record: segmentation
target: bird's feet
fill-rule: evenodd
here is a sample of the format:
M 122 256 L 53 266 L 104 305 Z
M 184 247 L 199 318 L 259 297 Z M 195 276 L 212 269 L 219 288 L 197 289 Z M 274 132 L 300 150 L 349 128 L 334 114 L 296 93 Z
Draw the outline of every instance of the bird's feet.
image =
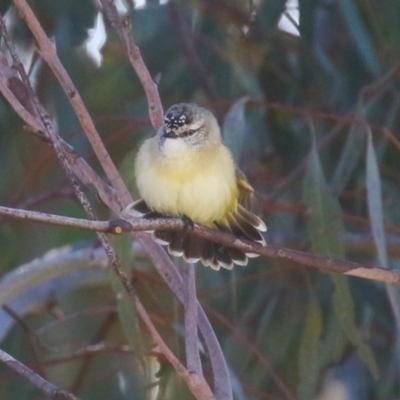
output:
M 191 219 L 184 215 L 181 218 L 184 223 L 184 227 L 183 229 L 184 231 L 189 233 L 193 231 L 194 227 L 194 223 Z

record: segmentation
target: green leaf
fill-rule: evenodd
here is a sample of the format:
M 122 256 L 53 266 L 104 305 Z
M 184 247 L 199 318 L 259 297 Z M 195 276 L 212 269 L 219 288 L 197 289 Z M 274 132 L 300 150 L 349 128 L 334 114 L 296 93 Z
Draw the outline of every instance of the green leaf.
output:
M 318 154 L 316 149 L 315 140 L 313 140 L 312 149 L 311 153 L 309 157 L 308 166 L 304 183 L 304 199 L 309 211 L 308 230 L 311 241 L 311 245 L 313 253 L 334 257 L 344 257 L 344 246 L 342 240 L 344 229 L 339 202 L 331 193 L 330 189 L 325 180 Z
M 5 15 L 8 9 L 12 2 L 11 0 L 3 0 L 0 5 L 0 13 L 3 15 Z
M 140 353 L 143 348 L 142 334 L 140 329 L 139 316 L 133 302 L 130 298 L 117 275 L 113 274 L 111 281 L 112 288 L 116 296 L 117 302 L 118 313 L 123 330 L 126 337 L 131 348 Z M 111 236 L 110 240 L 117 254 L 122 267 L 129 277 L 131 273 L 130 268 L 132 257 L 131 247 L 132 243 L 132 239 L 130 235 L 121 235 L 116 237 Z M 122 177 L 130 192 L 137 193 L 135 178 L 134 167 L 134 161 L 137 153 L 136 149 L 129 152 L 124 158 L 120 165 L 119 170 Z
M 379 76 L 381 69 L 380 64 L 375 51 L 374 46 L 366 26 L 363 21 L 355 3 L 354 0 L 340 0 L 339 5 L 342 13 L 345 19 L 350 32 L 360 55 L 370 72 L 376 76 Z
M 126 338 L 131 348 L 136 351 L 143 349 L 142 337 L 139 322 L 139 317 L 135 307 L 132 301 L 123 286 L 119 278 L 116 274 L 113 274 L 111 280 L 111 285 L 116 296 L 118 313 L 121 324 Z
M 318 0 L 299 0 L 298 5 L 299 3 L 299 29 L 302 39 L 306 40 L 308 43 L 312 44 L 313 40 L 315 26 L 314 22 L 319 9 L 319 5 Z
M 238 162 L 243 148 L 246 129 L 245 108 L 246 102 L 250 99 L 246 96 L 238 100 L 232 105 L 227 114 L 224 120 L 222 131 L 223 131 L 224 142 L 231 151 L 233 155 L 235 162 Z
M 377 248 L 378 258 L 380 265 L 384 268 L 388 268 L 388 263 L 384 228 L 381 183 L 377 159 L 372 139 L 371 131 L 368 131 L 368 139 L 366 159 L 367 164 L 366 167 L 366 173 L 367 193 L 368 207 L 374 240 Z
M 130 346 L 139 357 L 139 361 L 146 372 L 144 357 L 140 355 L 145 347 L 142 338 L 142 333 L 140 329 L 140 319 L 135 306 L 122 284 L 118 276 L 114 273 L 111 278 L 110 283 L 116 297 L 117 303 L 118 315 L 126 338 Z M 121 236 L 109 238 L 118 256 L 121 265 L 125 273 L 130 276 L 131 272 L 130 267 L 130 261 L 132 258 L 132 253 L 130 252 L 131 244 L 131 235 L 119 235 Z
M 364 146 L 366 141 L 366 136 L 365 127 L 357 123 L 353 123 L 350 129 L 350 131 L 347 137 L 331 182 L 330 186 L 333 193 L 336 196 L 340 195 L 343 190 L 350 179 L 363 153 Z M 357 117 L 364 118 L 366 117 L 367 111 L 365 107 L 360 107 L 356 112 Z
M 373 143 L 370 129 L 368 132 L 368 140 L 366 160 L 367 164 L 366 169 L 367 196 L 369 215 L 371 221 L 372 231 L 378 255 L 378 260 L 381 267 L 385 268 L 389 268 L 385 234 L 384 227 L 384 220 L 382 200 L 382 195 L 381 182 L 376 154 Z M 400 318 L 399 295 L 396 285 L 386 284 L 386 291 L 396 323 L 398 336 L 400 333 Z
M 321 348 L 322 318 L 322 312 L 318 300 L 312 295 L 310 301 L 304 329 L 302 335 L 299 353 L 299 376 L 298 397 L 302 400 L 307 400 L 315 397 L 317 387 L 320 367 L 322 367 L 320 353 Z
M 341 210 L 339 202 L 332 194 L 325 180 L 314 139 L 313 142 L 304 184 L 304 199 L 309 211 L 308 229 L 311 242 L 311 246 L 314 253 L 321 254 L 332 257 L 337 257 L 344 258 L 344 247 L 342 239 L 344 234 L 344 227 L 341 215 Z M 378 370 L 374 355 L 370 347 L 365 343 L 354 322 L 354 305 L 349 286 L 347 277 L 339 274 L 331 274 L 335 289 L 333 300 L 333 308 L 339 321 L 343 331 L 347 338 L 355 347 L 359 356 L 368 366 L 374 376 L 378 376 Z
M 333 305 L 335 313 L 338 318 L 344 333 L 348 340 L 355 346 L 358 355 L 366 364 L 375 378 L 379 378 L 379 371 L 374 354 L 371 348 L 363 339 L 354 322 L 355 314 L 354 305 L 349 286 L 347 277 L 339 274 L 331 274 L 335 285 L 335 291 L 333 299 Z
M 320 349 L 321 366 L 324 367 L 330 364 L 338 362 L 343 356 L 345 352 L 347 345 L 348 341 L 346 337 L 340 324 L 338 324 L 338 319 L 336 313 L 330 313 L 326 322 L 325 335 L 322 341 Z

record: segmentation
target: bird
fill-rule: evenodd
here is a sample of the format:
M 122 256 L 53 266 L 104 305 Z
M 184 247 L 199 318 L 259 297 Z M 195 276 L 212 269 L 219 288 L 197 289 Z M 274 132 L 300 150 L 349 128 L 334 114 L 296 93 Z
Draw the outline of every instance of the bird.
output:
M 137 212 L 145 218 L 157 216 L 172 217 L 180 217 L 187 221 L 225 232 L 229 232 L 240 238 L 266 245 L 263 235 L 267 228 L 260 216 L 258 202 L 255 192 L 242 171 L 238 168 L 228 147 L 224 144 L 218 122 L 210 111 L 193 103 L 180 103 L 170 107 L 165 114 L 163 124 L 157 131 L 156 135 L 144 141 L 137 154 L 135 161 L 135 171 L 137 187 L 141 198 L 125 208 L 128 213 Z M 165 247 L 172 256 L 182 256 L 187 263 L 195 263 L 199 261 L 205 266 L 217 270 L 221 268 L 232 269 L 234 264 L 245 266 L 249 259 L 258 255 L 219 244 L 194 235 L 189 228 L 178 231 L 157 230 L 152 232 L 152 238 Z

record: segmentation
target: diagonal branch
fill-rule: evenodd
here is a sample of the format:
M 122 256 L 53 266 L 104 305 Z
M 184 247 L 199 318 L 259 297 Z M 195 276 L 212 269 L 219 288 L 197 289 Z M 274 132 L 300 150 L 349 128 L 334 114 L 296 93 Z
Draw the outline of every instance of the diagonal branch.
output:
M 139 47 L 134 43 L 133 38 L 130 16 L 120 17 L 116 7 L 112 0 L 100 0 L 103 8 L 103 11 L 112 26 L 117 33 L 123 43 L 129 59 L 139 79 L 146 94 L 148 105 L 150 119 L 153 127 L 157 130 L 163 123 L 163 110 L 157 86 L 150 74 L 141 56 Z
M 77 154 L 71 146 L 58 136 L 58 142 L 64 154 L 68 158 L 71 169 L 80 181 L 88 187 L 93 187 L 104 203 L 111 209 L 119 210 L 120 206 L 116 198 L 114 190 L 103 181 L 92 168 L 88 165 L 84 159 Z M 16 112 L 28 125 L 29 130 L 39 138 L 52 146 L 52 143 L 44 133 L 47 130 L 41 120 L 36 118 L 24 107 L 16 96 L 13 91 L 13 82 L 9 81 L 6 77 L 11 69 L 0 56 L 0 91 Z M 25 87 L 26 91 L 22 94 L 29 98 L 28 89 Z M 0 20 L 3 18 L 0 15 Z
M 196 288 L 195 275 L 195 268 L 193 264 L 186 265 L 183 261 L 182 264 L 184 269 L 182 274 L 185 288 L 185 303 L 184 307 L 185 311 L 185 341 L 186 359 L 187 367 L 190 372 L 199 376 L 202 376 L 202 368 L 199 350 L 198 327 Z
M 116 187 L 122 202 L 126 197 L 130 197 L 129 193 L 107 151 L 100 137 L 81 97 L 68 74 L 57 55 L 56 46 L 54 42 L 48 38 L 32 10 L 25 0 L 13 0 L 19 10 L 21 16 L 26 22 L 34 36 L 39 46 L 40 54 L 49 66 L 59 81 L 73 108 L 86 134 L 97 157 L 100 161 L 108 178 L 114 187 Z
M 51 399 L 68 400 L 79 400 L 79 398 L 68 392 L 60 389 L 54 385 L 44 379 L 29 368 L 7 353 L 0 349 L 0 361 L 4 362 L 7 365 L 16 372 L 28 380 L 36 387 L 42 391 L 45 395 Z

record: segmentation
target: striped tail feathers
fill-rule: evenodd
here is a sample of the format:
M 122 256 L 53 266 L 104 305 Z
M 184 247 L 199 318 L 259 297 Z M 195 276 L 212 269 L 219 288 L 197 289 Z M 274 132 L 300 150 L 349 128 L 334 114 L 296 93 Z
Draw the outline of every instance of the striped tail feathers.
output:
M 240 250 L 227 248 L 222 245 L 214 243 L 194 235 L 190 232 L 184 231 L 160 231 L 158 230 L 153 232 L 153 239 L 158 243 L 167 246 L 168 251 L 171 255 L 179 257 L 183 256 L 184 260 L 189 263 L 194 263 L 201 261 L 204 266 L 208 266 L 213 269 L 218 270 L 222 267 L 226 269 L 232 269 L 234 264 L 243 265 L 247 265 L 247 256 Z
M 172 240 L 168 246 L 168 252 L 172 255 L 178 257 L 180 257 L 184 255 L 184 249 L 186 236 L 186 232 L 182 230 L 178 231 L 176 231 Z
M 189 263 L 194 263 L 200 260 L 204 266 L 208 266 L 215 270 L 219 270 L 221 267 L 227 269 L 232 269 L 234 264 L 245 266 L 248 262 L 248 258 L 257 257 L 259 254 L 246 253 L 241 250 L 224 246 L 204 239 L 196 236 L 186 230 L 175 231 L 157 230 L 152 232 L 152 236 L 155 241 L 160 244 L 167 247 L 169 253 L 174 256 L 183 256 L 184 260 Z M 257 216 L 240 204 L 238 204 L 236 210 L 230 213 L 222 223 L 214 223 L 215 228 L 225 232 L 231 233 L 238 237 L 259 243 L 265 245 L 265 240 L 260 232 L 266 232 L 266 227 L 263 221 Z M 127 207 L 126 212 L 130 212 L 133 209 L 145 217 L 149 217 L 154 213 L 143 200 L 138 200 Z
M 246 266 L 248 261 L 246 253 L 238 249 L 230 248 L 224 246 L 204 239 L 196 236 L 189 232 L 183 231 L 155 231 L 152 236 L 158 243 L 166 245 L 169 253 L 174 256 L 183 256 L 184 260 L 189 263 L 194 263 L 201 260 L 202 264 L 210 267 L 215 270 L 219 270 L 221 267 L 227 269 L 232 269 L 234 264 Z M 230 233 L 230 230 L 224 230 Z
M 152 232 L 152 237 L 155 242 L 167 247 L 168 252 L 172 255 L 178 257 L 183 256 L 184 260 L 189 263 L 193 263 L 201 261 L 203 265 L 208 266 L 218 271 L 222 267 L 229 269 L 233 269 L 233 263 L 232 259 L 236 258 L 238 253 L 234 251 L 228 250 L 222 246 L 196 236 L 187 231 L 182 230 L 178 231 L 157 230 Z M 153 212 L 147 205 L 145 201 L 141 199 L 134 202 L 126 208 L 126 212 L 130 214 L 134 210 L 146 218 L 151 216 Z M 239 256 L 237 260 L 243 264 L 244 253 Z
M 153 231 L 152 233 L 152 237 L 154 241 L 164 246 L 168 246 L 173 240 L 175 235 L 175 231 L 163 231 L 159 230 L 157 231 Z
M 264 246 L 267 244 L 261 232 L 265 232 L 267 229 L 265 223 L 258 217 L 244 208 L 244 207 L 239 204 L 236 211 L 231 213 L 227 218 L 225 224 L 222 230 L 228 231 L 240 238 L 252 241 L 260 244 Z M 247 263 L 247 257 L 252 258 L 260 256 L 255 253 L 244 253 L 246 257 L 246 265 Z M 240 265 L 239 263 L 236 264 Z
M 229 248 L 225 247 L 222 245 L 205 240 L 204 239 L 204 244 L 203 251 L 201 259 L 202 265 L 210 267 L 215 270 L 219 270 L 221 267 L 227 269 L 231 270 L 236 262 L 232 256 L 232 254 L 235 255 L 235 253 L 231 253 Z
M 260 243 L 260 244 L 265 245 L 266 243 L 264 238 L 260 232 L 265 232 L 266 228 L 265 224 L 257 217 L 253 214 L 250 213 L 242 207 L 243 206 L 238 205 L 237 211 L 229 215 L 226 221 L 227 226 L 228 230 L 236 236 L 245 239 Z
M 186 236 L 183 245 L 183 254 L 184 258 L 187 263 L 194 263 L 198 262 L 202 258 L 205 241 L 204 239 L 196 236 L 189 232 L 186 232 Z
M 168 251 L 171 255 L 179 257 L 183 256 L 186 262 L 190 263 L 194 263 L 204 259 L 211 263 L 214 259 L 213 249 L 211 246 L 212 256 L 204 251 L 204 239 L 197 237 L 186 231 L 177 231 L 157 230 L 152 232 L 152 237 L 154 241 L 164 246 L 167 246 Z M 132 203 L 126 208 L 126 212 L 131 214 L 133 209 L 134 210 L 144 217 L 151 217 L 154 213 L 147 205 L 143 198 Z M 208 258 L 203 258 L 205 253 Z
M 205 240 L 204 242 L 201 259 L 202 264 L 207 267 L 208 266 L 212 267 L 211 266 L 211 265 L 214 260 L 214 243 L 210 242 Z
M 214 259 L 212 264 L 211 265 L 212 268 L 218 270 L 222 267 L 226 269 L 231 270 L 233 267 L 234 261 L 229 253 L 228 248 L 219 244 L 217 244 L 213 243 L 214 251 Z
M 133 214 L 133 211 L 135 211 L 141 215 L 142 216 L 148 214 L 150 214 L 152 211 L 143 199 L 138 199 L 140 200 L 135 201 L 127 206 L 124 211 L 128 214 Z
M 204 239 L 196 236 L 186 231 L 169 231 L 157 230 L 152 233 L 153 240 L 162 245 L 167 246 L 168 251 L 171 255 L 179 257 L 183 256 L 185 261 L 188 263 L 195 263 L 201 260 L 203 256 Z

